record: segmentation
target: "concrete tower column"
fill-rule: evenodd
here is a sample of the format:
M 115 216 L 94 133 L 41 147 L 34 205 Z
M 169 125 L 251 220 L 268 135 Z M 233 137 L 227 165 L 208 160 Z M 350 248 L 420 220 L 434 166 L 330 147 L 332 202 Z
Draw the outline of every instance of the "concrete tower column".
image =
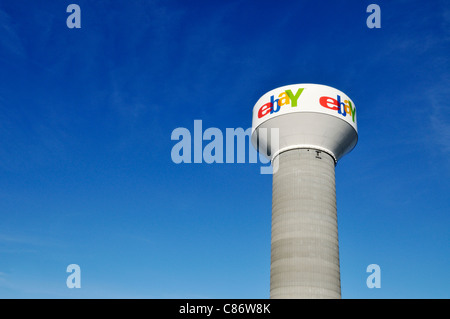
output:
M 252 117 L 252 143 L 259 153 L 271 160 L 273 167 L 271 256 L 270 298 L 296 299 L 305 298 L 341 298 L 339 251 L 336 202 L 335 164 L 356 146 L 358 138 L 356 105 L 345 93 L 329 86 L 305 83 L 282 86 L 265 93 L 257 102 L 253 108 Z
M 304 148 L 288 150 L 277 155 L 273 160 L 273 166 L 279 166 L 273 176 L 272 203 L 271 267 L 270 284 L 270 298 L 341 298 L 338 236 L 335 183 L 335 162 L 332 156 L 322 151 Z

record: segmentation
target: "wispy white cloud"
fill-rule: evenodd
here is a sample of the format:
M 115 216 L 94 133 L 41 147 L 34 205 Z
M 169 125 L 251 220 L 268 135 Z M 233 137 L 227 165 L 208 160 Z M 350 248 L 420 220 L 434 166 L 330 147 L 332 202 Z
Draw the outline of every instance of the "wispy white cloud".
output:
M 450 99 L 450 88 L 443 86 L 439 86 L 429 90 L 428 97 L 430 105 L 430 111 L 428 117 L 428 121 L 430 128 L 430 143 L 436 145 L 445 153 L 450 153 L 450 105 L 447 103 Z M 449 84 L 449 81 L 445 82 Z
M 25 57 L 25 52 L 23 44 L 19 36 L 18 36 L 17 32 L 13 23 L 13 19 L 4 11 L 0 8 L 0 47 L 7 52 L 15 56 L 21 57 Z
M 0 252 L 37 252 L 40 247 L 57 247 L 61 244 L 52 240 L 47 239 L 41 236 L 35 236 L 19 234 L 13 235 L 2 233 L 0 236 L 0 243 L 2 246 Z

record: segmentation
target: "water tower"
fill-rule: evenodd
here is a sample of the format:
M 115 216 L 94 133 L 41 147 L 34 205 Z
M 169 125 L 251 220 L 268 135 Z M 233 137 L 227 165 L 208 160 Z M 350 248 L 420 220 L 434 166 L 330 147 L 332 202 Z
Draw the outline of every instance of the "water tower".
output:
M 296 84 L 276 88 L 263 95 L 253 108 L 252 129 L 252 142 L 256 149 L 271 160 L 273 169 L 272 202 L 271 261 L 270 280 L 270 298 L 341 298 L 335 178 L 335 166 L 340 158 L 352 150 L 356 144 L 358 137 L 357 130 L 356 109 L 353 102 L 346 94 L 329 86 L 314 84 Z M 270 132 L 278 128 L 278 145 L 273 144 Z

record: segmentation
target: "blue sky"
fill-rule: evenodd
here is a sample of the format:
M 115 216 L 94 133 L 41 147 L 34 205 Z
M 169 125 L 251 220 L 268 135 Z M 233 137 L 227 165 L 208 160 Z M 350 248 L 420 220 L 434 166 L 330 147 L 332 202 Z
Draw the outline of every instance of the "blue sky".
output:
M 381 29 L 369 29 L 366 25 L 368 1 L 54 1 L 12 1 L 0 0 L 0 298 L 269 298 L 270 263 L 271 175 L 260 175 L 260 164 L 174 164 L 171 159 L 171 132 L 179 126 L 193 130 L 194 119 L 202 120 L 203 128 L 250 128 L 252 108 L 261 95 L 274 88 L 293 83 L 318 83 L 335 87 L 349 95 L 357 106 L 359 137 L 358 146 L 337 164 L 336 173 L 342 292 L 342 298 L 450 298 L 450 160 L 450 4 L 446 1 L 376 1 L 381 9 Z M 371 289 L 366 287 L 366 266 L 377 263 L 381 269 L 381 289 Z M 67 6 L 73 2 L 81 7 L 81 29 L 66 28 Z M 81 267 L 81 289 L 66 288 L 67 266 L 74 263 Z

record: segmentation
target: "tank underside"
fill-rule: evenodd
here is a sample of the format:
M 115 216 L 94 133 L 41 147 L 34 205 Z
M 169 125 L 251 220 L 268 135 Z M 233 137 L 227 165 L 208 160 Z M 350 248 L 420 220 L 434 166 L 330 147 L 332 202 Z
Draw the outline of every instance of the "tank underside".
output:
M 257 127 L 253 129 L 252 142 L 256 149 L 262 154 L 271 159 L 276 154 L 280 151 L 295 148 L 315 148 L 327 152 L 333 157 L 336 163 L 343 156 L 352 150 L 357 142 L 357 132 L 351 125 L 337 117 L 322 113 L 308 112 L 298 112 L 281 115 L 272 118 L 262 123 Z M 271 129 L 278 129 L 278 145 L 273 145 L 271 134 Z M 268 134 L 261 134 L 261 129 L 265 129 Z

